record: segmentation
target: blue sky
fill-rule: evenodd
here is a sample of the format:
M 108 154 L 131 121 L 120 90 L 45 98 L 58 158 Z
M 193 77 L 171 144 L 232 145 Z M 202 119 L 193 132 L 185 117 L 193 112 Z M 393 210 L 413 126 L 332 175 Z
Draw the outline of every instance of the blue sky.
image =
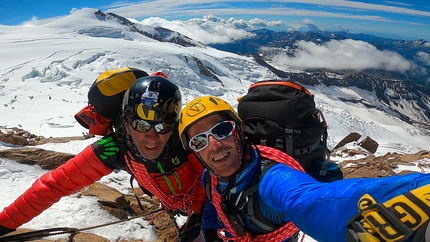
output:
M 68 15 L 75 9 L 80 9 L 85 7 L 96 8 L 114 13 L 141 21 L 146 18 L 157 17 L 165 19 L 169 21 L 180 20 L 198 19 L 210 14 L 227 21 L 231 18 L 237 20 L 250 21 L 258 18 L 261 23 L 270 23 L 265 26 L 278 31 L 287 31 L 293 29 L 305 31 L 316 28 L 323 30 L 334 31 L 346 30 L 355 32 L 372 34 L 383 37 L 405 39 L 425 39 L 430 41 L 430 6 L 426 0 L 419 0 L 415 1 L 405 0 L 376 1 L 366 0 L 353 1 L 335 0 L 324 1 L 316 0 L 274 1 L 257 2 L 241 1 L 218 1 L 188 0 L 184 1 L 172 0 L 121 1 L 95 0 L 85 1 L 77 0 L 71 1 L 24 0 L 20 1 L 0 1 L 0 25 L 18 25 L 35 18 L 39 21 L 46 19 Z

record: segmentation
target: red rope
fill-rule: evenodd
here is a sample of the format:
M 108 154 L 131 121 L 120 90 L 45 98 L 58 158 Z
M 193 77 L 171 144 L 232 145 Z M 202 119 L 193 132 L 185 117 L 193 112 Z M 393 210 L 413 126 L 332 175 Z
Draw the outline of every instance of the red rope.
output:
M 263 234 L 252 237 L 247 230 L 243 236 L 239 236 L 228 220 L 223 212 L 222 212 L 220 204 L 222 200 L 221 195 L 214 189 L 218 186 L 218 181 L 216 177 L 212 175 L 211 179 L 212 195 L 213 203 L 221 220 L 226 227 L 219 230 L 218 234 L 224 241 L 261 242 L 277 242 L 282 241 L 290 237 L 299 230 L 291 221 L 285 224 L 279 228 L 267 234 Z M 276 149 L 265 146 L 257 146 L 260 151 L 261 156 L 264 158 L 276 161 L 280 163 L 284 163 L 293 168 L 302 171 L 304 171 L 302 167 L 295 159 L 280 151 Z M 232 234 L 232 237 L 226 237 L 226 233 Z
M 155 185 L 156 183 L 152 178 L 147 171 L 146 167 L 142 164 L 135 162 L 132 163 L 127 157 L 126 162 L 128 167 L 132 170 L 138 183 L 158 198 L 164 207 L 168 210 L 177 210 L 186 211 L 189 217 L 191 214 L 191 204 L 192 204 L 196 188 L 197 180 L 196 176 L 194 183 L 186 193 L 181 193 L 169 195 L 163 192 L 159 187 Z
M 277 149 L 273 148 L 267 146 L 257 145 L 257 147 L 260 151 L 261 156 L 264 158 L 288 165 L 289 166 L 294 169 L 304 172 L 304 170 L 302 166 L 293 158 L 285 153 Z

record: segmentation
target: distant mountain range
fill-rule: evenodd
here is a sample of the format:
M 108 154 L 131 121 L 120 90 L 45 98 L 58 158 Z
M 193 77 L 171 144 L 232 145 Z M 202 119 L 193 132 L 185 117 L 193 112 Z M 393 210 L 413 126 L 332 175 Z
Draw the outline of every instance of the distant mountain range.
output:
M 329 72 L 294 73 L 284 72 L 273 67 L 268 64 L 258 55 L 253 55 L 257 62 L 268 67 L 274 73 L 281 78 L 292 80 L 305 85 L 315 86 L 319 85 L 345 87 L 356 87 L 370 92 L 374 92 L 378 102 L 364 99 L 349 98 L 347 99 L 339 97 L 337 98 L 343 102 L 360 103 L 366 107 L 384 111 L 387 113 L 393 114 L 405 122 L 430 130 L 430 88 L 418 85 L 412 83 L 395 80 L 375 78 L 374 76 L 366 74 L 362 72 L 357 72 L 341 75 Z
M 373 35 L 361 34 L 356 34 L 344 32 L 335 32 L 321 31 L 317 33 L 313 32 L 302 32 L 298 31 L 284 32 L 277 32 L 266 29 L 261 29 L 252 31 L 255 35 L 254 37 L 237 40 L 233 42 L 224 44 L 212 44 L 209 46 L 222 50 L 234 53 L 248 55 L 259 55 L 267 61 L 270 61 L 273 54 L 268 52 L 267 49 L 262 50 L 261 47 L 267 47 L 275 49 L 275 51 L 285 51 L 289 55 L 294 55 L 294 50 L 298 47 L 294 44 L 300 40 L 321 44 L 333 40 L 342 40 L 349 39 L 365 41 L 373 45 L 379 50 L 383 51 L 387 50 L 396 52 L 408 60 L 412 61 L 418 65 L 412 70 L 405 73 L 394 71 L 390 71 L 378 69 L 372 69 L 362 70 L 363 73 L 371 75 L 377 78 L 386 79 L 394 79 L 408 81 L 417 84 L 430 87 L 430 64 L 423 61 L 417 58 L 417 53 L 422 52 L 430 54 L 430 42 L 423 40 L 398 40 L 379 37 Z M 339 74 L 351 73 L 351 70 L 335 71 Z M 328 70 L 310 69 L 306 69 L 307 72 L 324 71 Z M 335 72 L 332 69 L 327 71 Z

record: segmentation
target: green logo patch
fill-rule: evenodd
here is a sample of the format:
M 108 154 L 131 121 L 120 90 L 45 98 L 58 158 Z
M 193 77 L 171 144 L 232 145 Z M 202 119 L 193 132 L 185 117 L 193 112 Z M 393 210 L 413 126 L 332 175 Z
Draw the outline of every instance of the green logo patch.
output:
M 112 141 L 114 140 L 112 136 L 110 136 L 103 139 L 99 140 L 97 144 L 103 147 L 104 147 L 104 149 L 102 153 L 98 154 L 99 158 L 103 160 L 109 159 L 108 158 L 116 155 L 119 151 L 119 149 L 116 143 L 116 142 Z

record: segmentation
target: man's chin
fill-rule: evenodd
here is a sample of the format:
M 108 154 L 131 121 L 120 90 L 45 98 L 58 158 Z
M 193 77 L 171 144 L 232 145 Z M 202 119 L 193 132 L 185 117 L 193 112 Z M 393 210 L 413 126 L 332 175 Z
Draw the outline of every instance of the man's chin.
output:
M 218 172 L 214 172 L 221 178 L 227 178 L 234 174 L 236 172 L 233 170 L 229 171 L 231 170 L 222 169 L 218 169 Z
M 161 152 L 157 150 L 153 150 L 145 148 L 144 151 L 140 151 L 140 152 L 145 159 L 152 160 L 157 159 L 161 154 Z

